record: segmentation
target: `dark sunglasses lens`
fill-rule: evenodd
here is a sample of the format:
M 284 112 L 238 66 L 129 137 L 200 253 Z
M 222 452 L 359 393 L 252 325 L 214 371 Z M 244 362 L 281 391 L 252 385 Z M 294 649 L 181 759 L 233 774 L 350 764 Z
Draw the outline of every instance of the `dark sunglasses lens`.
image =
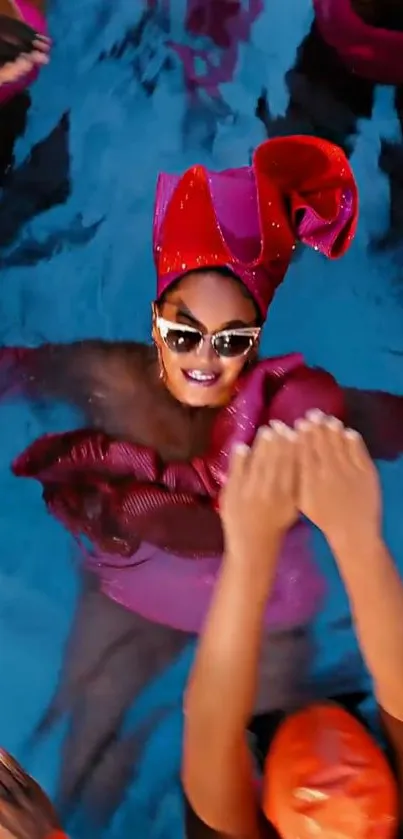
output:
M 172 328 L 167 332 L 165 340 L 166 344 L 171 351 L 179 354 L 183 354 L 191 352 L 195 350 L 200 342 L 201 338 L 200 334 L 197 332 L 192 332 L 178 328 Z
M 249 336 L 240 334 L 240 335 L 228 333 L 228 334 L 217 335 L 214 340 L 214 348 L 219 355 L 223 357 L 237 357 L 243 355 L 249 351 L 253 344 L 253 338 Z

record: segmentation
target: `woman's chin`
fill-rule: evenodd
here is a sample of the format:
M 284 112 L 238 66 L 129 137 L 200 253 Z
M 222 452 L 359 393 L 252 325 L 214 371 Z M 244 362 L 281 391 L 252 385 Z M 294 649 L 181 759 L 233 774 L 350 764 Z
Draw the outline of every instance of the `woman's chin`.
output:
M 175 399 L 188 407 L 201 408 L 218 408 L 228 403 L 230 396 L 228 387 L 224 388 L 220 382 L 209 383 L 201 382 L 191 382 L 184 375 L 180 383 L 166 381 L 166 386 Z

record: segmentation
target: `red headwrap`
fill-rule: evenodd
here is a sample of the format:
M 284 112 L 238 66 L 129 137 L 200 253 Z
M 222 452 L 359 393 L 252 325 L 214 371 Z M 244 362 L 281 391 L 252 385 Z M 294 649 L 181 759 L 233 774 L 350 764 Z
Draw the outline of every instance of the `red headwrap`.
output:
M 332 258 L 338 258 L 349 248 L 356 229 L 358 210 L 357 187 L 347 158 L 340 148 L 326 141 L 312 137 L 300 136 L 268 140 L 255 149 L 252 166 L 218 172 L 213 172 L 198 164 L 180 176 L 161 174 L 157 184 L 154 224 L 154 257 L 157 273 L 157 296 L 162 295 L 181 275 L 199 268 L 226 267 L 239 277 L 253 298 L 264 318 L 275 291 L 284 278 L 297 239 Z

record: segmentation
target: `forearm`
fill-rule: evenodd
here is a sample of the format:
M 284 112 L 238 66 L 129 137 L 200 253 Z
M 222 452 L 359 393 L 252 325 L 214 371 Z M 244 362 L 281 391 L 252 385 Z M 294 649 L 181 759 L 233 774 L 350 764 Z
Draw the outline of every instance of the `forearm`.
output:
M 273 551 L 273 563 L 268 562 L 264 574 L 260 568 L 258 576 L 253 574 L 253 567 L 245 568 L 243 564 L 224 559 L 222 569 L 207 620 L 200 641 L 186 696 L 186 712 L 188 723 L 197 717 L 197 726 L 206 725 L 212 735 L 215 729 L 231 737 L 236 732 L 244 729 L 250 717 L 255 695 L 264 611 L 273 581 L 276 547 Z
M 228 835 L 254 839 L 260 835 L 258 823 L 258 809 L 253 777 L 253 767 L 246 741 L 245 730 L 252 711 L 255 693 L 265 606 L 269 595 L 274 575 L 274 565 L 277 548 L 273 548 L 273 563 L 267 563 L 267 571 L 253 574 L 253 565 L 249 570 L 225 560 L 204 631 L 201 638 L 185 701 L 185 729 L 183 770 L 182 777 L 186 793 L 195 811 L 210 826 Z
M 343 541 L 332 546 L 348 593 L 361 650 L 374 681 L 376 694 L 380 705 L 395 718 L 403 720 L 403 584 L 398 571 L 384 543 L 379 539 L 354 544 L 354 540 Z

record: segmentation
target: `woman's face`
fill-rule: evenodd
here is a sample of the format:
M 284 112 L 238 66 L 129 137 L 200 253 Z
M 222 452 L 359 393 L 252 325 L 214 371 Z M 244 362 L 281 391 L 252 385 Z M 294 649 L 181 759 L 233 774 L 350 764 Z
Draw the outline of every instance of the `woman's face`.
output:
M 238 281 L 213 270 L 208 270 L 201 272 L 190 272 L 165 296 L 157 314 L 166 321 L 198 330 L 205 338 L 197 343 L 197 334 L 184 332 L 182 340 L 179 333 L 163 333 L 169 326 L 155 321 L 153 334 L 164 370 L 165 382 L 171 393 L 181 402 L 194 407 L 215 407 L 228 403 L 235 384 L 246 363 L 256 351 L 257 334 L 253 340 L 243 335 L 239 336 L 236 332 L 218 340 L 216 344 L 217 349 L 230 343 L 231 347 L 239 347 L 240 352 L 235 355 L 218 354 L 212 345 L 211 336 L 223 330 L 257 327 L 257 316 L 255 306 Z M 180 352 L 172 350 L 172 335 L 175 339 Z

